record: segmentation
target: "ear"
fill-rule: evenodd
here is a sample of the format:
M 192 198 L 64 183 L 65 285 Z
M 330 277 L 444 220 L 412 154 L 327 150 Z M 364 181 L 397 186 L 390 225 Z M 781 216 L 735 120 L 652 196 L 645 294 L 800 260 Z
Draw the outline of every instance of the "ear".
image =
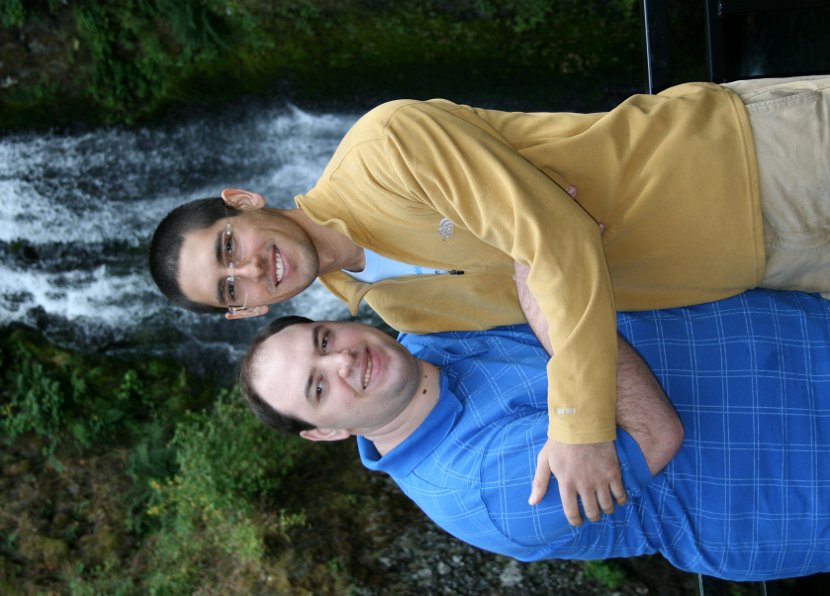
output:
M 242 309 L 243 310 L 238 310 L 233 313 L 227 312 L 224 316 L 228 320 L 247 318 L 261 316 L 267 314 L 269 307 L 265 304 L 264 306 L 260 306 Z
M 348 430 L 344 429 L 313 428 L 315 429 L 304 430 L 300 432 L 300 436 L 306 440 L 315 441 L 333 441 L 344 440 L 351 436 Z
M 250 209 L 254 210 L 263 208 L 267 202 L 261 194 L 239 189 L 223 189 L 221 196 L 226 205 L 241 210 Z

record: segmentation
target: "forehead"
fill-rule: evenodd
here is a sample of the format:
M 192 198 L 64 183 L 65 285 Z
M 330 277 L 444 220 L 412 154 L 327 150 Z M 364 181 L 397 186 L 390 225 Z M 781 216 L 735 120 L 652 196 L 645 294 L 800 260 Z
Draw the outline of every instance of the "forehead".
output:
M 209 227 L 190 231 L 184 235 L 182 246 L 179 256 L 178 275 L 177 279 L 182 293 L 190 300 L 204 304 L 217 305 L 216 291 L 218 278 L 220 274 L 217 258 L 217 241 L 225 227 L 225 220 L 219 220 Z
M 301 356 L 306 355 L 313 350 L 312 338 L 315 326 L 323 325 L 320 323 L 297 323 L 288 326 L 274 334 L 263 342 L 256 355 L 255 362 L 258 368 L 273 368 L 272 364 L 281 363 L 288 355 Z
M 314 351 L 313 338 L 314 329 L 317 323 L 298 323 L 285 328 L 265 340 L 259 348 L 251 364 L 252 386 L 271 405 L 289 413 L 290 405 L 298 400 L 303 401 L 303 388 L 310 372 L 310 357 Z

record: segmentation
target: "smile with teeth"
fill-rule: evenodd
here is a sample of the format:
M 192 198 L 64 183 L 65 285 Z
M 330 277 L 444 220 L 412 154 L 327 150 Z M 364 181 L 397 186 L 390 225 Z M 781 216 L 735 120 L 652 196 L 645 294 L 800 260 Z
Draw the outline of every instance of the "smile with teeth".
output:
M 370 379 L 373 368 L 373 364 L 371 356 L 367 351 L 367 360 L 366 369 L 364 372 L 362 386 L 364 390 L 367 387 Z
M 284 267 L 282 258 L 280 253 L 276 247 L 274 247 L 274 278 L 277 285 L 281 282 L 284 275 Z

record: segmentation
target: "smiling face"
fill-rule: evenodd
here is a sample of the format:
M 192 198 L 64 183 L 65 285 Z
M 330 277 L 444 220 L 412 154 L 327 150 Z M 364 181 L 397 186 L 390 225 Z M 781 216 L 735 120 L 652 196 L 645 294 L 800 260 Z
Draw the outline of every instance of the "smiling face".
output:
M 307 422 L 320 429 L 340 429 L 352 434 L 368 436 L 384 431 L 398 423 L 416 394 L 421 380 L 421 368 L 418 361 L 400 344 L 380 330 L 362 324 L 333 322 L 317 322 L 292 325 L 273 335 L 259 347 L 251 363 L 252 386 L 261 397 L 276 410 Z
M 306 289 L 319 274 L 319 259 L 311 239 L 301 227 L 283 214 L 275 211 L 259 209 L 240 212 L 237 216 L 217 221 L 212 226 L 192 231 L 185 235 L 179 257 L 178 283 L 183 294 L 192 301 L 211 306 L 241 305 L 240 295 L 245 295 L 245 305 L 248 309 L 278 303 L 294 296 Z M 226 233 L 227 223 L 231 223 L 235 266 L 231 269 L 225 266 L 222 254 L 229 249 Z M 228 284 L 227 277 L 234 275 L 235 284 Z

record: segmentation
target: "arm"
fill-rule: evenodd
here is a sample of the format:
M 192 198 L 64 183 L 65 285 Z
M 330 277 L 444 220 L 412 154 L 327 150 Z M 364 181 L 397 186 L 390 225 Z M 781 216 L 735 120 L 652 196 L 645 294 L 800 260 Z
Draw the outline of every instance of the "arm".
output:
M 617 423 L 634 437 L 641 448 L 651 473 L 660 471 L 675 454 L 682 440 L 683 431 L 678 417 L 647 365 L 626 341 L 618 336 L 617 395 L 616 409 Z M 610 443 L 587 445 L 566 445 L 549 440 L 539 453 L 539 462 L 530 500 L 531 504 L 537 503 L 546 492 L 552 469 L 559 481 L 560 495 L 569 520 L 580 521 L 575 492 L 579 493 L 587 516 L 593 521 L 597 515 L 597 500 L 602 511 L 614 510 L 608 491 L 616 497 L 620 493 L 618 462 Z M 518 297 L 531 327 L 549 354 L 551 347 L 546 331 L 546 322 L 526 284 L 527 267 L 517 264 L 515 268 Z M 571 478 L 570 484 L 564 485 L 562 478 Z
M 616 410 L 618 425 L 633 437 L 642 451 L 650 472 L 653 476 L 661 471 L 676 454 L 683 440 L 684 432 L 679 417 L 648 366 L 627 341 L 618 335 L 617 403 Z
M 549 436 L 566 443 L 593 443 L 613 440 L 615 433 L 614 403 L 616 354 L 614 297 L 597 223 L 551 177 L 556 173 L 539 169 L 503 138 L 502 129 L 517 138 L 533 132 L 524 125 L 526 115 L 476 110 L 445 101 L 412 103 L 397 110 L 384 129 L 383 158 L 389 166 L 377 169 L 394 173 L 381 181 L 387 190 L 413 204 L 426 206 L 505 254 L 513 262 L 529 264 L 528 283 L 549 325 L 549 339 L 558 356 L 548 362 Z

